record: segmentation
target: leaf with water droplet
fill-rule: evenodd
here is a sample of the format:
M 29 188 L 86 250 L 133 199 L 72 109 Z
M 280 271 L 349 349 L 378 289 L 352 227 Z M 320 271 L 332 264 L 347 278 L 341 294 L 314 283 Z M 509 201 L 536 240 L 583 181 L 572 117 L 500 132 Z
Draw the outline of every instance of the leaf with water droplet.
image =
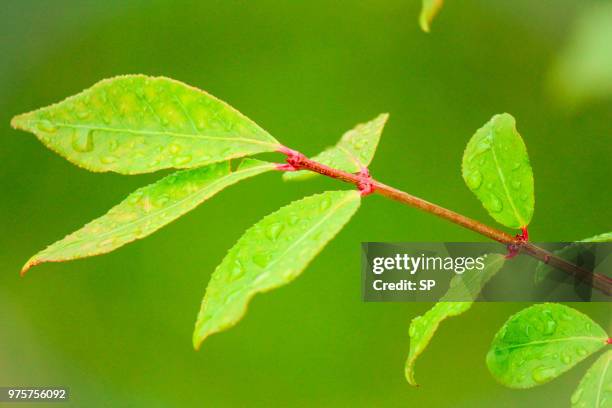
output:
M 510 114 L 504 113 L 495 116 L 474 134 L 468 143 L 463 156 L 462 167 L 462 175 L 468 187 L 479 199 L 492 217 L 498 222 L 508 227 L 515 228 L 526 227 L 531 220 L 534 209 L 534 181 L 529 159 L 525 145 L 515 126 L 515 120 Z
M 572 408 L 592 407 L 595 408 L 612 408 L 612 349 L 600 356 L 590 368 L 580 382 L 577 388 L 571 398 Z
M 604 330 L 587 316 L 576 310 L 560 304 L 545 303 L 532 306 L 522 310 L 509 318 L 494 338 L 486 359 L 489 370 L 500 383 L 511 388 L 528 388 L 545 383 L 565 372 L 591 354 L 604 347 L 608 336 Z
M 135 174 L 151 172 L 167 168 L 192 168 L 240 157 L 277 150 L 281 145 L 263 129 L 227 104 L 200 90 L 177 81 L 161 77 L 149 77 L 142 75 L 126 75 L 100 81 L 88 89 L 59 103 L 14 117 L 11 123 L 13 127 L 34 133 L 45 145 L 75 164 L 91 171 L 102 172 L 110 171 L 126 174 Z
M 422 0 L 422 6 L 419 18 L 419 22 L 421 29 L 425 32 L 430 33 L 430 26 L 432 22 L 435 17 L 439 12 L 443 6 L 444 0 Z
M 612 242 L 612 232 L 599 234 L 599 235 L 574 242 L 554 252 L 555 255 L 571 262 L 575 263 L 579 254 L 589 249 L 592 243 L 603 242 Z M 534 278 L 536 283 L 540 283 L 546 279 L 548 275 L 555 271 L 555 268 L 543 262 L 539 262 L 535 270 Z
M 130 242 L 147 236 L 188 212 L 223 189 L 244 179 L 276 169 L 274 164 L 252 159 L 245 159 L 236 170 L 231 171 L 229 162 L 217 163 L 195 169 L 182 170 L 172 174 L 152 184 L 137 190 L 103 216 L 92 221 L 79 230 L 51 245 L 31 258 L 23 268 L 22 273 L 26 272 L 29 268 L 40 263 L 72 260 L 110 252 Z
M 482 271 L 474 270 L 453 277 L 448 291 L 433 308 L 427 311 L 423 316 L 419 316 L 412 320 L 409 330 L 410 338 L 410 349 L 405 368 L 405 375 L 408 382 L 412 385 L 417 385 L 414 374 L 416 359 L 426 348 L 442 321 L 450 317 L 458 316 L 470 309 L 473 303 L 488 280 L 500 270 L 504 263 L 505 257 L 499 254 L 488 254 L 484 262 L 485 266 Z
M 360 204 L 360 194 L 356 191 L 331 191 L 307 197 L 292 203 L 265 217 L 244 233 L 213 273 L 207 288 L 196 323 L 193 339 L 194 346 L 197 350 L 203 341 L 210 335 L 227 329 L 235 325 L 244 316 L 249 301 L 255 294 L 268 291 L 286 284 L 297 277 L 323 248 L 342 228 L 357 210 Z M 243 270 L 239 280 L 231 277 L 237 261 Z M 299 217 L 300 223 L 291 223 L 292 217 Z
M 351 173 L 359 172 L 363 168 L 367 168 L 373 158 L 381 136 L 384 127 L 389 115 L 387 114 L 381 114 L 369 122 L 358 125 L 344 134 L 336 145 L 325 150 L 311 159 L 331 167 Z M 315 177 L 317 173 L 306 171 L 299 171 L 295 172 L 284 172 L 283 179 L 287 181 L 292 180 L 303 180 L 311 177 Z

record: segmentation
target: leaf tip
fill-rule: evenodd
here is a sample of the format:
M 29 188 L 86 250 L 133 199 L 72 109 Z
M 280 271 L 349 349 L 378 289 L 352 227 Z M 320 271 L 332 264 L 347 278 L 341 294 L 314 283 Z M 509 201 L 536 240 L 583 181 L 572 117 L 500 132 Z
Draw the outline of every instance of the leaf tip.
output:
M 24 265 L 21 270 L 20 272 L 20 276 L 23 277 L 29 269 L 41 263 L 41 261 L 34 258 L 30 258 Z
M 430 33 L 430 26 L 426 16 L 422 14 L 419 20 L 420 26 L 420 27 L 424 33 Z
M 10 122 L 10 126 L 14 129 L 19 130 L 25 130 L 24 127 L 24 118 L 25 118 L 27 114 L 20 114 L 13 117 Z

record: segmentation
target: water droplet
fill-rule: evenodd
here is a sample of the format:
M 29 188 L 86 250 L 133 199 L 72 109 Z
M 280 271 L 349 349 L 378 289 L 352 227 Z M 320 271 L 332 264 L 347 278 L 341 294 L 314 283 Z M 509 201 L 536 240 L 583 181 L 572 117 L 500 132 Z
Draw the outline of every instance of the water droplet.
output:
M 78 152 L 87 152 L 92 151 L 94 147 L 93 132 L 89 129 L 80 128 L 75 131 L 73 135 L 71 144 L 74 150 Z
M 106 247 L 111 245 L 115 242 L 115 238 L 109 238 L 105 240 L 100 242 L 98 245 L 100 247 Z
M 269 226 L 266 231 L 266 234 L 269 239 L 273 241 L 276 241 L 280 235 L 284 227 L 282 223 L 276 223 Z
M 493 194 L 491 194 L 488 204 L 488 209 L 492 212 L 496 213 L 501 212 L 503 208 L 503 204 L 499 198 Z
M 486 163 L 486 156 L 482 156 L 479 161 L 479 165 L 482 166 Z
M 365 147 L 366 143 L 367 142 L 363 139 L 357 139 L 353 141 L 353 145 L 354 149 L 359 150 Z
M 491 142 L 489 138 L 484 138 L 478 142 L 476 146 L 476 149 L 475 154 L 481 154 L 485 152 L 490 149 L 491 145 Z
M 230 277 L 232 281 L 238 279 L 243 276 L 244 272 L 244 269 L 240 261 L 236 259 L 234 262 L 233 268 L 232 268 Z
M 270 255 L 266 253 L 261 252 L 256 254 L 253 257 L 253 262 L 258 266 L 263 268 L 267 266 L 270 260 Z
M 587 355 L 588 354 L 587 350 L 583 347 L 578 347 L 576 350 L 576 351 L 578 355 L 583 357 Z
M 89 118 L 90 113 L 89 111 L 83 108 L 76 111 L 76 116 L 80 119 L 86 119 L 88 116 Z
M 331 203 L 330 199 L 327 197 L 326 196 L 320 204 L 320 209 L 324 211 L 328 209 L 330 207 Z
M 42 120 L 37 124 L 37 128 L 41 131 L 49 133 L 53 133 L 57 131 L 57 127 L 52 123 L 51 122 L 46 120 Z
M 170 199 L 169 198 L 167 195 L 161 195 L 156 201 L 156 206 L 161 207 L 162 207 L 168 203 Z
M 569 354 L 563 353 L 561 357 L 561 360 L 563 364 L 570 364 L 571 362 L 571 358 Z
M 181 150 L 182 149 L 181 146 L 175 143 L 172 143 L 168 148 L 169 152 L 174 155 L 179 153 Z
M 108 155 L 104 156 L 103 155 L 100 159 L 100 162 L 104 164 L 111 164 L 117 161 L 118 159 L 116 156 Z
M 582 396 L 584 389 L 583 387 L 579 387 L 573 394 L 571 397 L 571 403 L 574 405 L 578 403 Z
M 532 375 L 533 380 L 539 383 L 543 383 L 546 382 L 554 377 L 556 373 L 556 371 L 554 368 L 542 366 L 537 368 L 533 370 Z
M 519 162 L 515 162 L 512 166 L 512 170 L 517 170 L 521 167 L 521 163 Z
M 109 141 L 108 148 L 110 152 L 115 151 L 118 147 L 118 141 L 115 139 L 113 139 Z
M 296 215 L 291 215 L 289 219 L 289 224 L 291 225 L 295 225 L 300 219 L 301 218 Z
M 521 182 L 517 180 L 513 180 L 511 183 L 512 188 L 515 188 L 513 189 L 518 190 L 521 186 Z
M 477 170 L 469 172 L 466 176 L 466 179 L 467 183 L 470 188 L 470 189 L 475 190 L 477 189 L 481 186 L 482 182 L 482 175 L 480 171 Z
M 192 157 L 189 155 L 183 155 L 185 156 L 180 156 L 176 157 L 173 161 L 174 165 L 179 166 L 184 165 L 191 161 Z
M 548 320 L 545 324 L 544 330 L 544 334 L 549 335 L 553 334 L 555 332 L 557 325 L 557 323 L 553 320 Z

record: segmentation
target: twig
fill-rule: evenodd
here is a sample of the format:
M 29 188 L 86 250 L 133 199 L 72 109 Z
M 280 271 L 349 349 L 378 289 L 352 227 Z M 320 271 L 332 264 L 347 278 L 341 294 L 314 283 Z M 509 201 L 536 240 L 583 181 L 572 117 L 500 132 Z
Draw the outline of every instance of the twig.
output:
M 287 164 L 278 165 L 278 169 L 286 171 L 307 170 L 321 174 L 325 176 L 353 184 L 365 195 L 375 193 L 438 216 L 517 250 L 559 269 L 589 284 L 608 296 L 612 294 L 612 279 L 604 275 L 591 272 L 555 255 L 544 249 L 537 246 L 520 236 L 514 236 L 453 211 L 382 183 L 371 178 L 366 168 L 357 174 L 350 173 L 330 167 L 310 159 L 295 150 L 284 147 L 278 150 L 287 156 Z

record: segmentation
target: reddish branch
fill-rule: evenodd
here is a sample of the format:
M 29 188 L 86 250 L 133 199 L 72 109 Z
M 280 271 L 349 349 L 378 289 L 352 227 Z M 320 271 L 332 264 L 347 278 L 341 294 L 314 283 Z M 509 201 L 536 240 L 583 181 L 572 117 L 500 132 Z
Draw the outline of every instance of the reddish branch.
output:
M 321 163 L 312 160 L 297 151 L 284 147 L 278 150 L 287 156 L 286 163 L 278 166 L 279 170 L 288 171 L 309 170 L 325 176 L 353 184 L 360 190 L 362 195 L 376 193 L 402 203 L 430 213 L 464 227 L 507 246 L 509 251 L 508 257 L 512 257 L 519 253 L 525 253 L 539 260 L 563 271 L 591 285 L 606 295 L 612 294 L 612 279 L 604 275 L 592 272 L 580 267 L 541 248 L 528 241 L 527 229 L 523 229 L 522 234 L 514 236 L 486 225 L 480 222 L 382 183 L 372 178 L 366 168 L 355 174 L 332 168 Z

